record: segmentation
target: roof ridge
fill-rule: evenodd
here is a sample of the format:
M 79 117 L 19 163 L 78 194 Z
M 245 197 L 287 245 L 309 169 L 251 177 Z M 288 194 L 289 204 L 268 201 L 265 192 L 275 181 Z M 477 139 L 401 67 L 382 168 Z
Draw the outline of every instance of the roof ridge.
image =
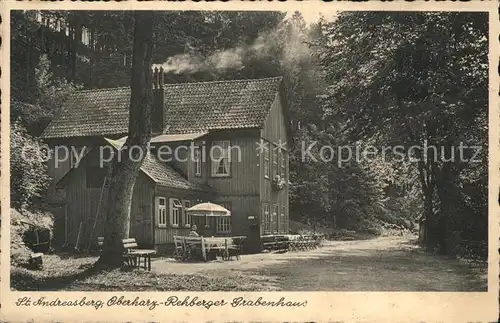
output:
M 257 78 L 238 79 L 232 80 L 220 80 L 208 81 L 192 82 L 170 83 L 165 83 L 163 87 L 172 86 L 192 84 L 211 84 L 218 83 L 237 82 L 260 81 L 279 79 L 283 79 L 283 76 L 273 76 L 275 77 Z M 105 88 L 87 89 L 77 90 L 72 93 L 91 92 L 112 91 L 122 89 L 130 89 L 130 86 L 123 86 L 121 87 L 113 87 Z
M 231 80 L 219 80 L 209 81 L 193 82 L 173 83 L 165 83 L 164 86 L 174 86 L 178 85 L 197 84 L 212 84 L 217 83 L 238 82 L 259 81 L 260 81 L 276 79 L 283 79 L 283 76 L 274 76 L 276 77 L 256 78 L 239 79 Z
M 105 88 L 87 89 L 77 90 L 72 92 L 72 93 L 89 92 L 97 92 L 110 91 L 114 91 L 120 89 L 130 89 L 130 87 L 128 86 L 123 86 L 121 87 L 113 87 Z
M 266 78 L 252 78 L 232 80 L 167 84 L 162 90 L 168 98 L 165 103 L 163 116 L 164 126 L 168 124 L 172 127 L 167 134 L 179 134 L 205 132 L 210 130 L 225 129 L 262 128 L 263 124 L 278 93 L 282 90 L 283 76 L 275 76 Z M 127 107 L 130 103 L 130 87 L 117 87 L 115 88 L 90 89 L 73 92 L 62 106 L 56 116 L 44 131 L 42 138 L 61 138 L 116 134 L 125 135 L 128 130 L 129 114 Z

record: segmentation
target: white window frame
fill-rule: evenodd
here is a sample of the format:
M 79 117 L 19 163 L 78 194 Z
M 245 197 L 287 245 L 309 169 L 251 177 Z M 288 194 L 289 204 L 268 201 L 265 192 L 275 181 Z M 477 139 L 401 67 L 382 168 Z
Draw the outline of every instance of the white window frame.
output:
M 264 155 L 263 159 L 264 171 L 264 177 L 269 179 L 270 177 L 270 154 L 269 147 L 266 145 L 264 148 Z
M 231 231 L 231 218 L 229 217 L 218 217 L 217 220 L 217 233 L 230 233 Z
M 185 226 L 189 225 L 189 227 L 192 223 L 192 215 L 187 213 L 186 210 L 191 207 L 191 201 L 189 200 L 184 200 L 182 201 L 183 207 L 183 225 Z
M 167 226 L 167 199 L 164 197 L 157 197 L 156 210 L 157 227 L 164 228 Z M 161 205 L 160 201 L 163 201 L 163 205 Z
M 217 217 L 216 230 L 217 233 L 230 233 L 231 231 L 231 216 L 227 217 L 227 216 L 223 217 Z M 231 205 L 228 203 L 221 202 L 223 203 L 216 203 L 222 206 L 231 212 Z
M 224 140 L 220 141 L 212 141 L 211 155 L 212 159 L 211 164 L 211 173 L 212 177 L 229 177 L 231 173 L 230 149 L 230 141 Z M 219 167 L 221 162 L 225 163 L 225 168 L 226 166 L 227 173 L 219 173 Z M 220 155 L 217 159 L 213 157 L 215 151 L 223 153 L 221 157 Z M 217 146 L 222 147 L 222 151 L 220 148 L 212 149 Z
M 200 147 L 194 147 L 194 152 L 193 150 L 194 156 L 194 160 L 195 176 L 197 177 L 201 177 L 202 175 L 202 166 L 201 151 Z
M 169 207 L 170 213 L 169 211 L 170 219 L 170 223 L 171 227 L 177 228 L 180 226 L 181 216 L 181 211 L 183 207 L 182 204 L 179 199 L 175 198 L 170 198 L 169 201 Z

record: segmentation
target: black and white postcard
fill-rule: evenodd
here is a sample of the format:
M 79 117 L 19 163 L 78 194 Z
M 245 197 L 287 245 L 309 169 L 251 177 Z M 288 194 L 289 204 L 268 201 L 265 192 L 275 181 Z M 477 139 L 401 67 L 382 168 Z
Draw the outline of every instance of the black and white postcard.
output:
M 247 321 L 390 322 L 497 322 L 499 317 L 499 119 L 498 108 L 499 14 L 495 2 L 323 2 L 319 1 L 259 2 L 33 2 L 2 1 L 2 43 L 1 185 L 2 251 L 1 308 L 3 321 L 127 321 L 184 322 Z

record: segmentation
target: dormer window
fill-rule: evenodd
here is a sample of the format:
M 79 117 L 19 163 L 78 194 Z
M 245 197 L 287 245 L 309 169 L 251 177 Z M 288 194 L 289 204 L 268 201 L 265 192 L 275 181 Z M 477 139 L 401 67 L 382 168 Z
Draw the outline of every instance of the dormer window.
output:
M 214 141 L 212 145 L 211 153 L 212 173 L 212 177 L 226 177 L 230 176 L 230 141 Z

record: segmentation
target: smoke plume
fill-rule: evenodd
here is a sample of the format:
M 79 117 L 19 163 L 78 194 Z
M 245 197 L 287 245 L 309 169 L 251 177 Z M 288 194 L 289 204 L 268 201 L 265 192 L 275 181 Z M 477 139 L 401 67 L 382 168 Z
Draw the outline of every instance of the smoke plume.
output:
M 239 70 L 244 68 L 246 62 L 247 64 L 253 60 L 260 60 L 269 57 L 279 57 L 283 63 L 303 57 L 304 58 L 309 57 L 309 49 L 303 41 L 303 34 L 292 26 L 287 28 L 282 24 L 269 32 L 261 33 L 252 44 L 244 44 L 228 49 L 215 51 L 206 56 L 196 53 L 187 53 L 179 54 L 169 57 L 166 61 L 161 64 L 154 64 L 153 68 L 163 66 L 165 73 L 184 74 L 193 74 L 198 72 L 211 71 L 215 71 L 220 73 Z

